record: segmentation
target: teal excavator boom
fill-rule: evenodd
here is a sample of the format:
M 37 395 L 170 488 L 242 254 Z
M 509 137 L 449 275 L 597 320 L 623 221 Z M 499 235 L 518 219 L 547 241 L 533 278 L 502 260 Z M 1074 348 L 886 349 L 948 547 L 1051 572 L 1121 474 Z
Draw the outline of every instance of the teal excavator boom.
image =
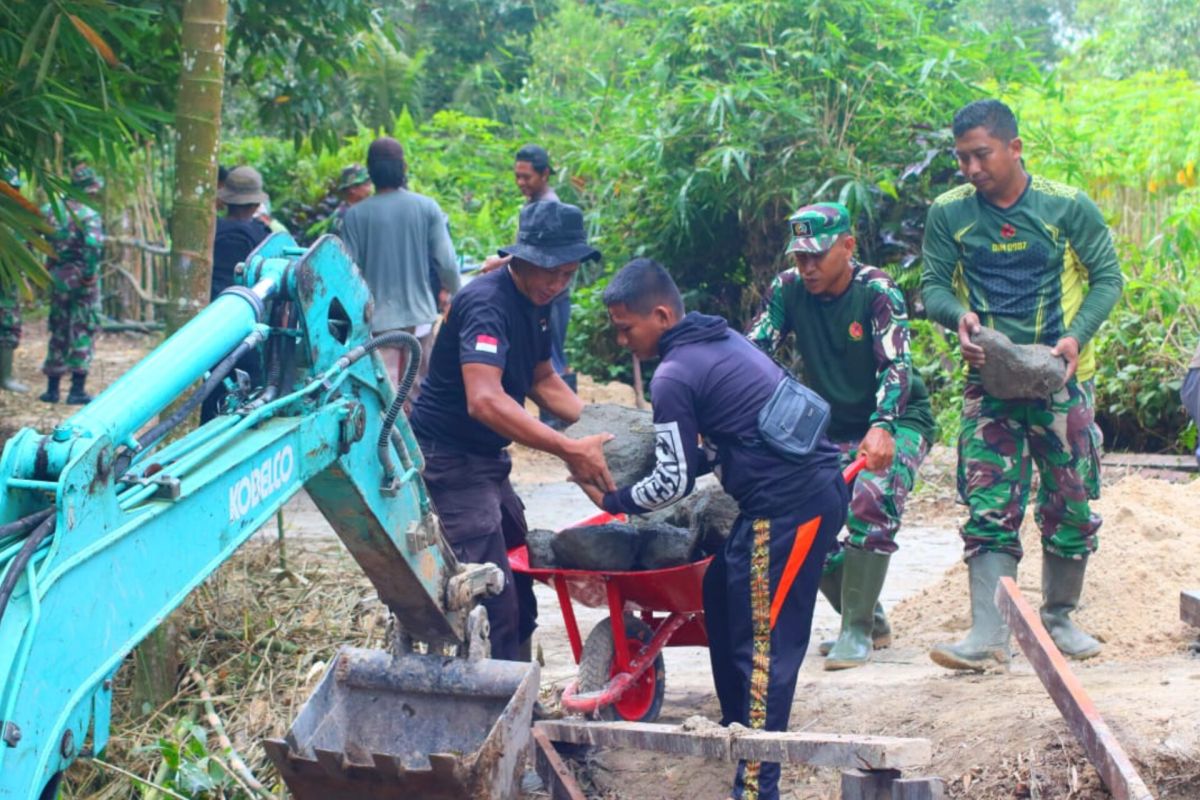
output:
M 478 601 L 501 590 L 504 577 L 498 566 L 459 564 L 445 541 L 420 477 L 421 453 L 400 407 L 417 367 L 416 339 L 401 333 L 372 338 L 370 292 L 338 239 L 326 236 L 309 249 L 298 248 L 287 234 L 275 234 L 238 267 L 237 283 L 84 408 L 48 433 L 24 429 L 8 440 L 0 457 L 0 800 L 53 798 L 65 769 L 83 752 L 100 752 L 107 742 L 114 675 L 131 650 L 301 488 L 305 488 L 394 616 L 398 633 L 388 653 L 344 648 L 286 736 L 264 745 L 297 798 L 512 797 L 537 685 L 537 667 L 488 659 L 486 613 Z M 222 415 L 166 444 L 168 431 L 221 382 L 231 389 Z M 384 344 L 411 348 L 410 371 L 394 390 L 374 349 Z M 252 347 L 265 355 L 264 385 L 251 387 L 234 365 Z M 201 380 L 182 409 L 156 424 L 155 418 Z

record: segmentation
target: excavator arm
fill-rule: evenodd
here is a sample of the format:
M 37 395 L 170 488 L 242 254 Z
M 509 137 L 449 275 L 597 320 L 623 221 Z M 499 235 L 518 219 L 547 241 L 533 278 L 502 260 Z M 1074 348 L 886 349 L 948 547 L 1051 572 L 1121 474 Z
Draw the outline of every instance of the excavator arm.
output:
M 421 453 L 400 409 L 401 395 L 389 384 L 370 333 L 371 303 L 368 288 L 338 239 L 325 236 L 307 251 L 279 233 L 267 240 L 239 267 L 238 282 L 87 406 L 47 434 L 26 428 L 8 441 L 0 458 L 0 800 L 52 798 L 62 774 L 88 741 L 90 751 L 101 752 L 107 739 L 114 675 L 130 651 L 302 487 L 307 491 L 395 616 L 401 635 L 391 654 L 349 651 L 338 657 L 343 675 L 326 677 L 327 692 L 345 691 L 333 684 L 363 673 L 350 665 L 371 662 L 377 678 L 373 692 L 394 691 L 412 674 L 431 687 L 446 670 L 460 674 L 460 693 L 482 697 L 473 682 L 494 684 L 486 693 L 502 712 L 514 693 L 531 706 L 537 671 L 487 660 L 486 615 L 477 601 L 503 587 L 503 573 L 494 565 L 459 565 L 442 536 L 420 476 Z M 350 763 L 369 720 L 346 727 L 337 765 L 331 765 L 327 744 L 318 797 L 402 796 L 403 773 L 429 769 L 430 757 L 388 762 L 390 781 L 367 775 L 380 794 L 363 793 Z M 232 391 L 223 415 L 167 444 L 168 432 L 184 413 L 150 424 L 199 380 L 204 382 L 188 404 L 193 407 L 228 374 Z M 271 749 L 298 797 L 307 793 L 301 773 L 314 754 L 291 735 Z M 252 347 L 267 354 L 264 386 L 248 387 L 232 365 Z M 510 794 L 509 776 L 490 776 L 490 797 Z M 415 347 L 413 337 L 392 334 L 387 343 Z M 389 742 L 377 736 L 371 745 L 377 761 Z M 527 707 L 506 712 L 529 724 Z M 312 714 L 332 701 L 314 698 Z

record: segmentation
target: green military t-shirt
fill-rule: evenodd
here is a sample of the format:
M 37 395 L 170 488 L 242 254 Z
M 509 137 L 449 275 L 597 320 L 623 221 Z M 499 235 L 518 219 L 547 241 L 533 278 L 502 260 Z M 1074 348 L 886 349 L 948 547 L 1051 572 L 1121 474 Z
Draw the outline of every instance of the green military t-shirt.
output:
M 795 267 L 780 273 L 773 282 L 767 307 L 753 325 L 748 338 L 761 348 L 772 353 L 790 331 L 794 333 L 795 348 L 803 360 L 805 382 L 831 405 L 829 436 L 835 442 L 858 441 L 873 425 L 893 430 L 898 426 L 910 427 L 932 442 L 934 424 L 927 390 L 911 364 L 907 312 L 902 292 L 884 271 L 854 261 L 852 282 L 842 295 L 829 301 L 808 293 Z
M 1082 191 L 1034 175 L 1017 203 L 1004 210 L 990 203 L 968 183 L 937 197 L 928 214 L 924 242 L 923 297 L 928 315 L 947 328 L 957 329 L 959 319 L 968 309 L 978 314 L 983 325 L 1002 331 L 1016 344 L 1055 344 L 1065 336 L 1074 337 L 1082 347 L 1076 376 L 1085 381 L 1095 373 L 1095 362 L 1090 340 L 1120 297 L 1122 277 L 1109 230 L 1096 206 Z

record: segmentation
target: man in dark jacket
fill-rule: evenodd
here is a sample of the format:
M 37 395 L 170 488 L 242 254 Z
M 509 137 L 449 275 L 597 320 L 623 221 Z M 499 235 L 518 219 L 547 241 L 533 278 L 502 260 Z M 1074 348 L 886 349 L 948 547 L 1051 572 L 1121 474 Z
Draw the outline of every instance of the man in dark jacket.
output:
M 712 667 L 724 725 L 739 723 L 754 729 L 786 731 L 798 672 L 806 652 L 823 561 L 847 515 L 848 493 L 839 471 L 838 452 L 823 436 L 809 455 L 792 461 L 768 448 L 759 437 L 758 415 L 786 373 L 719 317 L 685 312 L 678 288 L 662 266 L 649 259 L 635 259 L 615 275 L 603 295 L 620 344 L 644 360 L 662 357 L 651 384 L 658 461 L 652 473 L 634 484 L 606 492 L 584 485 L 590 498 L 609 513 L 644 513 L 666 507 L 687 495 L 715 452 L 714 470 L 741 510 L 724 547 L 712 561 L 704 580 L 704 609 Z M 778 798 L 779 764 L 742 760 L 733 787 L 734 798 Z
M 214 240 L 210 300 L 215 300 L 220 293 L 234 284 L 235 267 L 246 260 L 250 254 L 271 232 L 267 225 L 254 216 L 256 209 L 270 197 L 263 189 L 262 176 L 253 167 L 240 166 L 228 171 L 224 182 L 218 190 L 218 199 L 226 209 L 226 215 L 218 219 Z M 261 384 L 263 379 L 262 362 L 258 350 L 252 350 L 237 361 L 236 369 L 246 372 L 252 385 Z M 225 389 L 221 385 L 204 402 L 201 408 L 201 423 L 206 422 L 217 416 L 226 395 Z

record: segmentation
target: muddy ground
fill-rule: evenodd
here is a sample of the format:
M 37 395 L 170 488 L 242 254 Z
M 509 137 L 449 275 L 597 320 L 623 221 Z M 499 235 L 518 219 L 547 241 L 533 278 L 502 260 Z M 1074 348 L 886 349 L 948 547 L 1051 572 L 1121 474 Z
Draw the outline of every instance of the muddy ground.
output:
M 895 627 L 895 643 L 862 669 L 825 673 L 815 643 L 836 632 L 837 618 L 824 601 L 819 602 L 809 654 L 801 674 L 791 720 L 793 730 L 927 737 L 933 741 L 934 760 L 926 772 L 944 778 L 951 798 L 1109 798 L 1026 660 L 1019 654 L 1008 672 L 978 676 L 953 674 L 934 665 L 926 654 L 932 643 L 958 638 L 968 625 L 965 572 L 956 531 L 963 512 L 953 501 L 953 451 L 937 446 L 923 467 L 883 594 Z M 1100 552 L 1093 559 L 1079 621 L 1106 641 L 1105 654 L 1074 669 L 1158 798 L 1200 798 L 1200 662 L 1189 649 L 1197 634 L 1178 621 L 1178 591 L 1200 587 L 1200 483 L 1176 484 L 1133 475 L 1107 487 L 1097 509 L 1106 517 Z M 334 576 L 331 586 L 353 586 L 354 600 L 306 610 L 299 624 L 305 632 L 333 631 L 349 642 L 379 646 L 383 632 L 380 610 L 309 500 L 301 494 L 285 510 L 290 562 L 303 580 Z M 730 765 L 609 749 L 595 753 L 575 768 L 590 797 L 715 799 L 727 796 Z M 324 654 L 301 642 L 298 652 L 275 655 L 281 673 L 294 673 L 295 681 L 267 687 L 250 703 L 244 694 L 222 711 L 232 738 L 257 769 L 265 763 L 256 743 L 262 736 L 278 736 L 319 675 Z M 533 526 L 563 526 L 594 512 L 554 458 L 516 448 L 514 478 Z M 719 716 L 705 650 L 694 648 L 666 650 L 667 689 L 662 721 L 680 721 L 691 715 Z M 541 626 L 534 638 L 543 663 L 543 693 L 551 700 L 576 671 L 553 593 L 540 586 Z M 72 409 L 0 392 L 0 438 L 27 424 L 46 430 Z M 102 336 L 93 383 L 98 390 L 132 364 L 151 343 L 145 336 Z M 276 559 L 273 526 L 209 581 L 212 587 L 239 586 L 253 570 Z M 784 797 L 799 799 L 837 798 L 835 771 L 786 768 Z M 30 328 L 17 358 L 18 376 L 42 390 L 38 362 L 44 350 L 44 333 Z M 1040 593 L 1036 531 L 1028 520 L 1020 582 L 1024 595 L 1036 604 Z M 598 386 L 585 380 L 580 391 L 586 401 L 632 403 L 632 390 L 620 385 Z M 121 719 L 118 707 L 113 748 L 135 750 L 134 722 Z M 578 615 L 585 634 L 607 611 L 583 608 Z M 224 601 L 199 617 L 229 612 L 234 630 L 241 616 Z M 270 609 L 274 592 L 258 588 L 248 598 Z M 137 735 L 154 735 L 152 725 L 139 721 Z M 279 594 L 293 590 L 277 580 Z M 182 614 L 196 613 L 191 599 Z

